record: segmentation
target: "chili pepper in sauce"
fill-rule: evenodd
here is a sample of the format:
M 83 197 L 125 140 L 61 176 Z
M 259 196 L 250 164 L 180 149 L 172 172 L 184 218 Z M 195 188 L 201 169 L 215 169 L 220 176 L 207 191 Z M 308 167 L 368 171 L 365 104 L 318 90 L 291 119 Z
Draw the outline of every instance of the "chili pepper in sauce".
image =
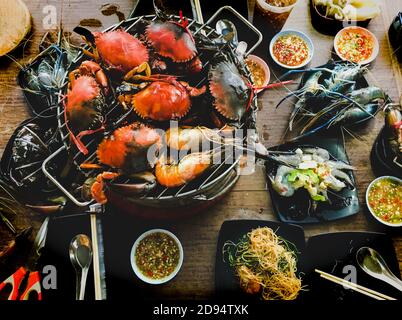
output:
M 279 62 L 288 66 L 297 66 L 303 64 L 309 56 L 309 48 L 306 42 L 301 37 L 294 35 L 282 35 L 276 40 L 273 46 L 273 53 L 275 57 Z
M 368 204 L 375 215 L 384 221 L 397 224 L 402 222 L 402 184 L 392 179 L 385 178 L 379 180 L 373 184 L 369 191 L 368 198 Z
M 370 58 L 373 53 L 374 49 L 374 42 L 371 35 L 362 32 L 359 30 L 350 29 L 352 30 L 344 30 L 341 34 L 336 44 L 338 48 L 338 51 L 342 58 L 355 63 L 361 62 L 366 60 Z
M 167 234 L 160 232 L 156 232 L 147 236 L 140 241 L 135 253 L 135 262 L 141 272 L 146 276 L 153 279 L 161 279 L 170 275 L 175 269 L 179 263 L 180 253 L 179 248 L 175 240 Z

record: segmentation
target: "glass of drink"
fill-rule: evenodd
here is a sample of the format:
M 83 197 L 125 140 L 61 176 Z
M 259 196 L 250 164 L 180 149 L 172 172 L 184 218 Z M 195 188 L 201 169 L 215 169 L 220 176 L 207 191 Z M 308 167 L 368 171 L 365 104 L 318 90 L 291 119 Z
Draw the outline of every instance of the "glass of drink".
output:
M 267 24 L 264 28 L 271 28 L 275 33 L 280 31 L 284 25 L 288 17 L 292 10 L 297 4 L 298 0 L 256 0 L 255 11 L 255 15 L 262 21 Z

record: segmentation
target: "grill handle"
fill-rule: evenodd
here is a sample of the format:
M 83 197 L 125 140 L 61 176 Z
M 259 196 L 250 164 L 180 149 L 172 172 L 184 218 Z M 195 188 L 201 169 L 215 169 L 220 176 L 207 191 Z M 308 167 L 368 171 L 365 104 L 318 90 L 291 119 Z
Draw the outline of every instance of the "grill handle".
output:
M 80 207 L 85 207 L 92 203 L 94 201 L 82 202 L 78 201 L 68 190 L 64 188 L 52 174 L 47 170 L 47 166 L 50 161 L 66 149 L 66 147 L 62 146 L 45 160 L 42 165 L 42 170 L 46 177 L 56 185 L 73 203 Z
M 238 19 L 244 23 L 247 27 L 257 35 L 258 39 L 257 41 L 245 54 L 246 57 L 250 54 L 259 46 L 263 39 L 263 36 L 261 32 L 251 23 L 231 6 L 223 6 L 213 15 L 211 17 L 200 29 L 202 30 L 205 26 L 208 26 L 214 29 L 216 29 L 210 25 L 219 15 L 220 15 L 222 11 L 228 11 L 235 15 Z M 199 30 L 195 32 L 196 34 Z M 196 1 L 198 0 L 193 0 Z

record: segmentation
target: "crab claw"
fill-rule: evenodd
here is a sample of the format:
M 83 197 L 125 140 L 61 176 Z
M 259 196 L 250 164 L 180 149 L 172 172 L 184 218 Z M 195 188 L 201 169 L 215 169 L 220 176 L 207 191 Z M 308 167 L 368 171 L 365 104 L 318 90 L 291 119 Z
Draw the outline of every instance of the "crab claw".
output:
M 110 189 L 118 193 L 128 196 L 132 196 L 146 193 L 154 189 L 157 183 L 156 178 L 151 172 L 144 172 L 133 175 L 130 175 L 130 183 L 110 183 Z
M 153 189 L 156 185 L 156 178 L 153 174 L 149 172 L 145 172 L 136 174 L 129 176 L 130 182 L 128 183 L 123 183 L 107 182 L 115 179 L 119 177 L 119 173 L 107 172 L 103 172 L 97 176 L 94 182 L 91 187 L 91 196 L 97 203 L 102 204 L 106 204 L 108 200 L 105 191 L 106 183 L 109 189 L 126 196 L 132 196 L 142 194 L 147 192 Z
M 99 64 L 93 61 L 83 61 L 79 68 L 79 71 L 81 75 L 92 75 L 101 88 L 104 94 L 107 95 L 109 94 L 109 87 L 107 78 L 103 70 Z
M 107 203 L 107 199 L 106 195 L 104 191 L 105 184 L 104 181 L 105 179 L 109 180 L 113 180 L 119 176 L 119 174 L 111 172 L 103 172 L 97 176 L 95 182 L 92 184 L 91 189 L 91 193 L 92 197 L 97 203 L 101 204 L 105 204 Z
M 202 61 L 201 61 L 199 57 L 195 57 L 194 59 L 189 62 L 187 66 L 187 70 L 192 73 L 197 73 L 202 71 L 203 67 Z
M 206 86 L 203 86 L 200 88 L 191 87 L 187 82 L 181 81 L 180 83 L 187 91 L 191 97 L 194 97 L 199 96 L 205 93 L 206 91 Z

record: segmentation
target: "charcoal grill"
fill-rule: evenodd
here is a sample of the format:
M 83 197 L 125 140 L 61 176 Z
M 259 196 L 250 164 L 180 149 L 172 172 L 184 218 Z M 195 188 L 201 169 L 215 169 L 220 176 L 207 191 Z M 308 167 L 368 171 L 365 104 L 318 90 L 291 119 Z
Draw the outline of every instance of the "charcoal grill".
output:
M 185 213 L 198 211 L 215 202 L 228 192 L 239 178 L 239 157 L 229 164 L 224 161 L 215 167 L 206 175 L 194 181 L 179 188 L 171 189 L 159 187 L 141 196 L 128 198 L 118 194 L 111 192 L 110 196 L 114 204 L 118 205 L 127 211 L 151 211 L 155 214 L 163 216 L 166 210 L 171 211 L 174 207 L 178 213 L 182 208 Z M 84 161 L 96 161 L 96 148 L 100 140 L 94 137 L 85 144 L 90 152 L 88 157 L 70 147 L 70 136 L 64 120 L 64 107 L 60 98 L 57 110 L 58 129 L 63 145 L 43 162 L 42 169 L 45 175 L 76 205 L 80 207 L 87 207 L 93 201 L 84 201 L 71 192 L 68 187 L 49 172 L 48 168 L 58 155 L 68 152 L 72 158 L 78 170 Z M 210 25 L 224 10 L 229 11 L 233 14 L 258 36 L 258 41 L 246 52 L 245 56 L 251 53 L 262 41 L 262 34 L 242 16 L 231 7 L 226 6 L 220 9 L 204 24 L 190 18 L 188 27 L 194 35 L 199 33 L 210 39 L 219 39 L 223 38 Z M 121 28 L 134 34 L 135 27 L 145 19 L 153 21 L 157 18 L 154 14 L 132 18 L 121 22 L 105 30 L 109 31 Z M 257 109 L 257 98 L 253 97 L 250 115 L 241 121 L 241 128 L 255 128 L 255 117 Z M 236 62 L 244 71 L 251 82 L 251 76 L 245 64 L 238 59 L 235 52 L 236 48 L 230 42 L 221 50 L 227 50 Z M 113 130 L 120 126 L 133 110 L 130 110 L 126 113 L 121 115 L 109 125 Z M 122 108 L 116 101 L 110 108 L 106 116 L 113 118 L 113 113 Z M 85 177 L 95 176 L 94 171 L 81 171 Z M 83 58 L 83 53 L 74 60 L 74 65 L 79 64 Z M 200 87 L 206 83 L 207 78 L 203 78 L 196 87 Z M 171 20 L 180 21 L 180 16 L 170 15 Z M 65 94 L 66 87 L 60 91 L 60 97 Z M 206 61 L 202 67 L 206 68 L 210 62 Z M 192 206 L 194 210 L 189 210 Z

